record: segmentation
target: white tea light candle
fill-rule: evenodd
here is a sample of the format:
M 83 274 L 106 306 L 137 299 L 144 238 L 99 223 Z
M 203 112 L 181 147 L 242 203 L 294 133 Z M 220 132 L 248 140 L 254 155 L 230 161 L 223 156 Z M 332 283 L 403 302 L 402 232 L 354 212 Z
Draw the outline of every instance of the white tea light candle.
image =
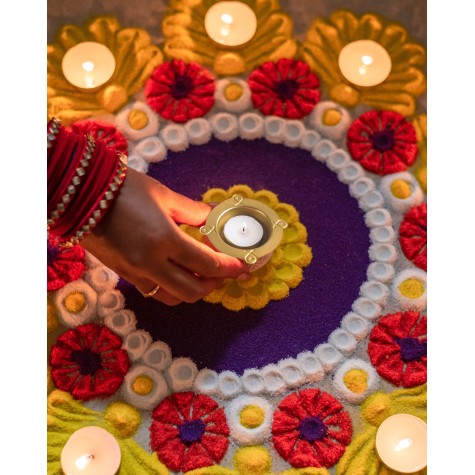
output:
M 371 40 L 358 40 L 345 45 L 340 52 L 338 61 L 340 70 L 343 75 L 347 80 L 356 85 L 370 87 L 381 83 L 387 78 L 391 71 L 392 63 L 390 56 L 386 49 L 378 43 Z
M 115 475 L 120 465 L 121 457 L 120 447 L 116 439 L 107 431 L 99 427 L 93 426 L 89 426 L 80 429 L 73 433 L 66 443 L 61 453 L 61 466 L 65 475 Z
M 247 5 L 241 2 L 235 1 L 223 1 L 217 3 L 210 7 L 205 16 L 204 26 L 207 33 L 211 39 L 225 46 L 238 46 L 247 43 L 255 34 L 257 27 L 257 19 L 253 10 Z
M 408 414 L 396 414 L 384 420 L 380 426 L 376 435 L 376 450 L 383 463 L 390 468 L 401 473 L 413 473 L 421 470 L 425 468 L 427 464 L 427 426 L 425 422 L 419 418 Z
M 100 43 L 87 41 L 79 43 L 68 50 L 65 54 L 62 61 L 62 70 L 64 75 L 68 82 L 77 87 L 84 89 L 94 89 L 106 83 L 111 78 L 114 73 L 116 65 L 114 56 L 110 50 L 104 45 Z
M 224 224 L 223 233 L 224 237 L 232 244 L 242 248 L 254 246 L 260 242 L 264 234 L 264 229 L 260 222 L 251 216 L 239 215 L 231 218 Z

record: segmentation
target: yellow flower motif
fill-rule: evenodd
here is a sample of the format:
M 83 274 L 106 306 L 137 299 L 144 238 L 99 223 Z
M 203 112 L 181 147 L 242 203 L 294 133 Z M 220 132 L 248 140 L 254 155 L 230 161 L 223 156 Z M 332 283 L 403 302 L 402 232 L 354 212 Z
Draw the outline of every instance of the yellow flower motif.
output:
M 235 470 L 216 465 L 197 469 L 187 472 L 186 475 L 270 475 L 274 472 L 271 472 L 272 459 L 267 449 L 261 446 L 252 446 L 238 449 L 234 455 L 232 460 Z M 278 475 L 329 475 L 328 469 L 323 468 L 309 467 L 300 469 L 291 469 L 280 472 Z
M 328 20 L 319 18 L 314 20 L 301 47 L 300 53 L 304 60 L 309 64 L 319 77 L 331 99 L 347 107 L 352 107 L 362 103 L 377 109 L 392 110 L 406 116 L 414 115 L 416 108 L 416 97 L 426 91 L 426 76 L 424 70 L 426 59 L 426 51 L 423 46 L 412 42 L 403 26 L 397 23 L 388 21 L 379 15 L 368 13 L 358 17 L 349 11 L 340 10 L 333 13 Z M 392 61 L 391 71 L 384 83 L 371 87 L 359 87 L 346 80 L 341 73 L 338 64 L 339 54 L 343 47 L 351 42 L 364 39 L 375 41 L 386 49 Z
M 132 439 L 141 423 L 141 416 L 136 409 L 126 403 L 118 402 L 111 403 L 103 413 L 94 411 L 84 406 L 78 401 L 74 400 L 69 393 L 58 390 L 54 390 L 48 397 L 47 422 L 47 456 L 48 460 L 47 471 L 48 475 L 58 475 L 62 473 L 60 458 L 62 449 L 71 435 L 80 428 L 88 426 L 97 426 L 109 431 L 116 439 L 120 447 L 122 460 L 118 475 L 146 473 L 152 473 L 160 475 L 169 475 L 169 471 L 158 459 L 155 453 L 150 454 Z
M 389 393 L 377 392 L 368 397 L 363 403 L 360 408 L 363 425 L 361 432 L 353 437 L 352 441 L 339 461 L 336 468 L 336 475 L 393 475 L 397 473 L 385 466 L 378 457 L 375 447 L 375 441 L 377 430 L 383 421 L 394 414 L 407 413 L 427 421 L 427 384 L 408 389 L 399 389 Z M 428 472 L 426 468 L 413 475 L 424 475 Z
M 425 193 L 427 193 L 427 114 L 422 114 L 415 117 L 411 122 L 415 129 L 416 133 L 420 159 L 417 160 L 412 171 Z
M 48 45 L 47 53 L 48 117 L 57 117 L 66 125 L 76 121 L 94 117 L 106 116 L 116 112 L 127 103 L 130 97 L 141 89 L 155 67 L 162 63 L 163 56 L 159 48 L 151 43 L 151 37 L 145 30 L 137 28 L 122 28 L 117 19 L 111 16 L 97 16 L 85 22 L 82 27 L 75 25 L 63 25 L 56 34 L 54 43 Z M 83 41 L 91 41 L 103 44 L 113 53 L 116 63 L 116 68 L 111 80 L 93 92 L 80 90 L 68 82 L 63 74 L 61 66 L 63 57 L 68 49 Z
M 169 6 L 162 23 L 162 29 L 166 39 L 164 47 L 165 54 L 172 58 L 198 62 L 200 64 L 211 67 L 217 75 L 238 75 L 250 70 L 266 61 L 275 61 L 283 57 L 292 58 L 296 55 L 297 47 L 296 41 L 292 37 L 293 22 L 291 18 L 280 10 L 279 0 L 242 0 L 255 12 L 257 19 L 257 28 L 252 40 L 238 47 L 229 48 L 214 41 L 207 34 L 204 25 L 204 18 L 209 8 L 216 3 L 216 0 L 170 0 Z
M 233 279 L 227 279 L 216 289 L 203 299 L 210 303 L 220 303 L 227 309 L 237 311 L 247 307 L 254 309 L 260 309 L 266 306 L 270 300 L 279 300 L 287 297 L 291 288 L 297 287 L 303 278 L 303 268 L 309 265 L 312 259 L 312 250 L 306 243 L 307 237 L 307 231 L 304 225 L 299 222 L 299 215 L 296 209 L 291 205 L 279 202 L 277 195 L 267 190 L 254 191 L 246 185 L 235 185 L 226 190 L 218 188 L 209 189 L 203 196 L 202 200 L 207 203 L 217 203 L 230 198 L 235 194 L 260 201 L 274 209 L 281 219 L 285 220 L 289 225 L 284 231 L 281 243 L 275 250 L 269 262 L 252 273 L 250 278 L 246 281 L 241 282 Z M 202 236 L 198 228 L 189 226 L 183 224 L 182 229 L 197 240 L 205 242 L 206 238 Z

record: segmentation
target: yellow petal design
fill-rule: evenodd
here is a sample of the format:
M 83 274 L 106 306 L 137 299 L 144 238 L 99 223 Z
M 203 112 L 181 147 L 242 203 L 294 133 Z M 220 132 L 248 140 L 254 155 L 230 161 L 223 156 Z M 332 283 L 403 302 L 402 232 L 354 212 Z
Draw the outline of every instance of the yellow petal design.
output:
M 116 439 L 120 446 L 122 462 L 117 475 L 129 475 L 143 473 L 152 473 L 160 475 L 168 475 L 169 471 L 158 459 L 155 453 L 151 455 L 136 443 L 132 438 L 140 423 L 141 417 L 135 409 L 125 403 L 113 403 L 102 413 L 91 410 L 72 398 L 69 393 L 55 390 L 48 396 L 47 425 L 47 475 L 58 475 L 62 474 L 60 459 L 62 449 L 71 435 L 80 428 L 92 425 L 100 427 L 110 432 Z
M 289 204 L 279 202 L 276 194 L 265 189 L 254 192 L 249 186 L 240 184 L 233 186 L 226 190 L 218 188 L 209 189 L 203 194 L 202 201 L 209 203 L 217 203 L 230 198 L 235 194 L 260 201 L 273 208 L 280 217 L 288 222 L 289 226 L 284 230 L 283 237 L 279 246 L 275 249 L 271 258 L 265 265 L 253 272 L 248 280 L 243 282 L 232 279 L 227 279 L 216 289 L 203 299 L 210 303 L 220 303 L 227 309 L 237 311 L 247 307 L 254 309 L 260 309 L 264 307 L 272 300 L 281 300 L 289 295 L 290 290 L 298 286 L 303 278 L 303 268 L 309 265 L 312 259 L 312 250 L 307 244 L 307 229 L 299 220 L 299 214 L 295 207 Z M 190 236 L 202 242 L 207 240 L 195 227 L 182 224 L 182 229 Z
M 54 43 L 48 45 L 47 50 L 48 116 L 60 118 L 65 126 L 79 120 L 83 120 L 93 117 L 102 117 L 116 112 L 127 103 L 130 97 L 142 88 L 156 66 L 163 62 L 163 54 L 157 46 L 151 44 L 151 37 L 145 30 L 138 28 L 122 28 L 117 19 L 111 16 L 96 16 L 85 22 L 82 27 L 75 25 L 64 25 L 56 33 Z M 61 66 L 63 58 L 68 49 L 83 41 L 91 41 L 103 44 L 113 53 L 116 63 L 116 69 L 110 81 L 94 91 L 88 91 L 77 88 L 68 82 L 63 74 Z
M 379 15 L 368 13 L 358 17 L 348 10 L 338 10 L 331 15 L 329 19 L 318 18 L 313 21 L 298 54 L 307 62 L 318 76 L 331 99 L 350 109 L 361 103 L 377 109 L 392 110 L 406 116 L 414 115 L 416 108 L 416 98 L 426 91 L 426 76 L 425 72 L 426 50 L 422 45 L 412 42 L 408 33 L 402 25 L 385 19 Z M 375 41 L 385 48 L 391 58 L 392 66 L 390 74 L 383 83 L 370 87 L 356 86 L 345 79 L 341 73 L 338 64 L 339 54 L 343 47 L 349 43 L 364 39 Z
M 399 389 L 389 393 L 377 392 L 368 397 L 363 403 L 360 409 L 363 422 L 362 431 L 353 437 L 352 441 L 337 464 L 336 475 L 394 475 L 398 473 L 386 467 L 378 457 L 375 447 L 376 434 L 379 426 L 386 418 L 398 413 L 405 413 L 413 415 L 427 422 L 427 384 L 408 389 Z M 416 473 L 415 475 L 423 475 L 427 474 L 427 468 Z
M 256 13 L 257 23 L 257 28 L 252 40 L 238 47 L 229 47 L 216 43 L 207 35 L 204 25 L 204 19 L 209 8 L 217 2 L 214 0 L 171 0 L 162 22 L 162 30 L 166 39 L 164 46 L 164 52 L 168 57 L 197 62 L 202 65 L 209 67 L 218 75 L 226 76 L 239 75 L 254 68 L 266 61 L 276 61 L 281 58 L 293 58 L 298 50 L 296 40 L 292 38 L 293 23 L 291 17 L 281 12 L 279 0 L 242 0 Z

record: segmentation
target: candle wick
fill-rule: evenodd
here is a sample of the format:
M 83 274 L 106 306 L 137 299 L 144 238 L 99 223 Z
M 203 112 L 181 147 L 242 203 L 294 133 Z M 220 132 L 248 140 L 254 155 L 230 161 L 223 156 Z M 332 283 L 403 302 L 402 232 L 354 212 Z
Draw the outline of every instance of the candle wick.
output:
M 84 470 L 94 459 L 94 455 L 90 454 L 85 454 L 75 460 L 75 464 L 79 471 L 80 470 Z
M 246 230 L 246 223 L 243 223 L 241 228 L 242 232 L 242 234 L 244 234 Z

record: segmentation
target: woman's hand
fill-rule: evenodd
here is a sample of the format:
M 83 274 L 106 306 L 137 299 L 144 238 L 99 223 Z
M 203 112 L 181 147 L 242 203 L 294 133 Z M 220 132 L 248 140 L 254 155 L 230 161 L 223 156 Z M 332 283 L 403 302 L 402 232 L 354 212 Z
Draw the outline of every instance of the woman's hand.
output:
M 157 284 L 161 287 L 152 297 L 168 305 L 176 305 L 182 302 L 192 303 L 202 299 L 218 286 L 226 278 L 245 278 L 248 274 L 248 267 L 243 261 L 215 251 L 208 246 L 195 240 L 182 231 L 176 223 L 182 223 L 198 226 L 204 223 L 211 209 L 207 204 L 194 201 L 169 189 L 158 181 L 142 173 L 129 168 L 125 181 L 117 198 L 98 226 L 81 242 L 82 246 L 104 264 L 145 293 L 152 291 Z

